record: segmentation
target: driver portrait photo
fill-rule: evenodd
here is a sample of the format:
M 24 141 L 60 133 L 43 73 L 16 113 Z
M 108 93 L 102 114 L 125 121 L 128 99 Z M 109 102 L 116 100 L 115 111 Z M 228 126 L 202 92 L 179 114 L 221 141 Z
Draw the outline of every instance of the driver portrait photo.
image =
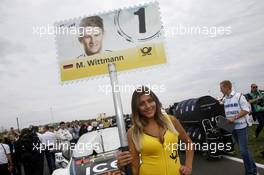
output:
M 78 39 L 81 45 L 82 44 L 83 45 L 84 53 L 83 53 L 77 57 L 77 58 L 89 56 L 100 53 L 102 50 L 103 45 L 104 29 L 103 20 L 101 17 L 97 16 L 89 16 L 91 17 L 86 17 L 81 20 L 79 27 L 82 31 L 79 36 Z

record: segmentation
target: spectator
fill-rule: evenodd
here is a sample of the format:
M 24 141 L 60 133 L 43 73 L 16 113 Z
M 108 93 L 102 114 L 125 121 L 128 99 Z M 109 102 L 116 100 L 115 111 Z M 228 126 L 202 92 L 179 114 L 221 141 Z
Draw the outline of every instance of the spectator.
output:
M 43 175 L 43 165 L 44 167 L 43 158 L 43 152 L 40 151 L 41 142 L 40 141 L 35 129 L 31 128 L 31 129 L 26 128 L 21 131 L 21 136 L 18 141 L 18 143 L 16 146 L 16 152 L 19 152 L 20 157 L 20 161 L 24 167 L 25 175 Z
M 264 126 L 264 95 L 260 92 L 262 91 L 258 90 L 258 87 L 255 83 L 251 84 L 251 91 L 248 95 L 249 102 L 252 104 L 254 115 L 257 119 L 259 124 L 258 125 L 255 131 L 255 137 L 257 138 L 262 130 Z
M 49 131 L 53 133 L 55 133 L 55 131 L 54 126 L 49 126 Z
M 10 130 L 7 135 L 8 138 L 11 142 L 12 143 L 18 138 L 19 134 L 19 133 L 15 131 L 13 127 L 11 127 Z
M 93 128 L 93 130 L 96 130 L 98 126 L 98 123 L 95 119 L 94 122 L 93 120 L 91 124 Z
M 51 173 L 52 175 L 52 173 L 55 169 L 55 152 L 54 148 L 56 144 L 56 137 L 54 133 L 52 132 L 50 132 L 50 128 L 47 124 L 44 128 L 44 134 L 42 135 L 43 143 L 44 145 L 45 143 L 45 154 L 47 161 L 50 175 Z
M 79 132 L 79 137 L 80 137 L 84 134 L 88 132 L 87 128 L 87 124 L 85 123 L 81 125 Z
M 4 142 L 2 138 L 0 138 L 0 171 L 1 175 L 11 175 L 11 173 L 13 169 L 13 165 L 11 155 L 11 153 L 8 145 L 3 143 Z
M 77 123 L 73 123 L 72 128 L 73 142 L 76 143 L 77 143 L 77 142 L 79 138 L 80 127 L 79 126 Z
M 66 126 L 68 127 L 66 127 L 69 132 L 73 135 L 73 125 L 69 123 L 68 122 Z
M 58 131 L 56 132 L 56 136 L 58 140 L 61 144 L 61 147 L 62 145 L 64 149 L 64 145 L 68 147 L 70 144 L 71 139 L 72 141 L 72 136 L 70 132 L 65 128 L 65 122 L 60 122 L 60 127 Z
M 90 132 L 94 129 L 93 128 L 90 123 L 88 123 L 88 127 L 87 128 L 88 132 Z
M 104 127 L 104 125 L 102 121 L 100 121 L 98 126 L 97 129 L 103 129 Z
M 14 144 L 14 149 L 15 151 L 13 152 L 13 156 L 12 158 L 14 166 L 13 170 L 13 174 L 16 175 L 22 175 L 21 169 L 22 163 L 20 159 L 20 150 L 16 148 L 18 147 L 21 135 L 20 134 L 16 141 L 14 141 L 13 146 Z
M 43 143 L 42 135 L 39 131 L 39 127 L 37 126 L 31 126 L 32 128 L 31 129 L 33 133 L 35 133 L 38 137 L 41 143 Z
M 104 119 L 103 122 L 103 127 L 106 128 L 110 127 L 110 123 L 108 119 Z

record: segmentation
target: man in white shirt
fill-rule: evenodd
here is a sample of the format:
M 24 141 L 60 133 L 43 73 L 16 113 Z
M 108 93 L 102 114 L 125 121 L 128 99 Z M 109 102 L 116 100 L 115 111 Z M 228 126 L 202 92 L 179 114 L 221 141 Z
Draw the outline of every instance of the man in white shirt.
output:
M 249 175 L 257 175 L 257 170 L 256 165 L 250 154 L 248 150 L 248 141 L 247 124 L 246 115 L 248 115 L 249 111 L 249 110 L 246 98 L 240 93 L 238 93 L 234 91 L 232 91 L 232 84 L 229 80 L 225 80 L 220 83 L 220 89 L 224 96 L 223 100 L 224 104 L 225 113 L 229 123 L 234 123 L 235 125 L 234 129 L 232 133 L 235 140 L 239 147 L 243 160 L 245 168 L 246 173 L 244 174 Z
M 44 133 L 42 135 L 42 140 L 43 142 L 41 143 L 45 144 L 45 146 L 50 148 L 51 146 L 51 148 L 55 147 L 55 145 L 57 140 L 56 135 L 52 132 L 50 130 L 48 125 L 47 125 L 45 126 L 44 127 Z
M 7 144 L 3 144 L 3 139 L 1 139 L 0 142 L 0 171 L 1 175 L 8 175 L 12 174 L 10 173 L 13 167 L 11 158 L 11 154 L 9 146 Z
M 43 144 L 45 144 L 45 153 L 49 169 L 50 174 L 52 174 L 53 170 L 55 170 L 55 154 L 54 150 L 56 143 L 56 135 L 52 132 L 50 132 L 49 127 L 47 124 L 44 128 L 44 133 L 42 135 Z
M 62 147 L 63 148 L 65 148 L 69 146 L 70 144 L 70 142 L 73 138 L 71 133 L 67 130 L 65 126 L 65 122 L 60 122 L 60 129 L 56 132 L 56 136 L 58 140 Z

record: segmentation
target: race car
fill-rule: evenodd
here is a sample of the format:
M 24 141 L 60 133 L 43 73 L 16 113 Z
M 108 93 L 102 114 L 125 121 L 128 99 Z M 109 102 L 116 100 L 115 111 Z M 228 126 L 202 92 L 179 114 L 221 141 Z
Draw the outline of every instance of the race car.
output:
M 121 174 L 117 167 L 116 154 L 120 145 L 120 141 L 118 133 L 118 127 L 113 127 L 111 128 L 103 129 L 89 132 L 81 136 L 75 146 L 68 149 L 62 151 L 61 158 L 59 153 L 56 157 L 61 159 L 59 161 L 57 158 L 57 164 L 64 162 L 61 164 L 61 168 L 55 170 L 52 175 L 117 175 Z M 63 160 L 67 159 L 68 161 Z

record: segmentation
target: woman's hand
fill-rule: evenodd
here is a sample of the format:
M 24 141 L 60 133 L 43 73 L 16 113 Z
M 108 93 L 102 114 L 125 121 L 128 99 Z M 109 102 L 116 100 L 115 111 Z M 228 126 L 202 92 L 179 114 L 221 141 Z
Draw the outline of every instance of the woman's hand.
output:
M 131 163 L 132 159 L 132 157 L 129 151 L 125 151 L 123 152 L 119 151 L 118 153 L 117 151 L 117 165 L 119 169 L 121 169 L 125 167 L 127 165 Z
M 184 165 L 180 167 L 180 171 L 181 175 L 190 175 L 192 172 L 192 168 L 191 168 L 187 166 Z

